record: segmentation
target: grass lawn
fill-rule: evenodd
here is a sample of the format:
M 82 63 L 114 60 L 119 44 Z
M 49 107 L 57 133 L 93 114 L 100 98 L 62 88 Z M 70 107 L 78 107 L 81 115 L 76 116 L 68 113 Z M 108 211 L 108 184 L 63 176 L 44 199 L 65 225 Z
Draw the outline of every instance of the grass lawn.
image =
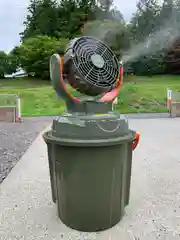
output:
M 119 97 L 119 102 L 116 108 L 122 113 L 144 113 L 163 112 L 167 112 L 167 88 L 180 92 L 180 76 L 166 76 L 144 77 L 135 77 L 135 76 L 125 80 Z M 37 80 L 29 79 L 7 79 L 3 80 L 0 80 L 0 94 L 11 94 L 11 93 L 20 95 L 22 100 L 22 116 L 52 116 L 61 114 L 64 110 L 64 104 L 56 98 L 56 94 L 49 82 Z

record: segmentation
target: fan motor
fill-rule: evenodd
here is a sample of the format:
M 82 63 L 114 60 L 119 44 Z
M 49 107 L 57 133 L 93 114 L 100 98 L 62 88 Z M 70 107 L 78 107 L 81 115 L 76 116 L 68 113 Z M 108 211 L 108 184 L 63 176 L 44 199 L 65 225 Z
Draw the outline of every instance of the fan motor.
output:
M 119 76 L 119 64 L 118 60 L 115 55 L 108 46 L 107 46 L 100 40 L 93 37 L 82 37 L 73 39 L 69 44 L 66 50 L 64 55 L 64 59 L 63 74 L 66 75 L 66 79 L 71 86 L 78 91 L 83 94 L 91 96 L 96 96 L 109 91 L 115 87 Z

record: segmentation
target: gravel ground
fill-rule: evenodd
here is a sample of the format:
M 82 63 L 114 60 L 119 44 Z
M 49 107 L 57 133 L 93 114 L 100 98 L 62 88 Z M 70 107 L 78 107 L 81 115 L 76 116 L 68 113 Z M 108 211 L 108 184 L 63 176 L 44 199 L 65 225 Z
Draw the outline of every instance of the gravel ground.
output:
M 51 117 L 38 117 L 36 118 L 25 118 L 21 124 L 19 123 L 0 123 L 0 184 L 5 179 L 8 174 L 16 164 L 21 157 L 36 138 L 43 129 L 53 122 Z

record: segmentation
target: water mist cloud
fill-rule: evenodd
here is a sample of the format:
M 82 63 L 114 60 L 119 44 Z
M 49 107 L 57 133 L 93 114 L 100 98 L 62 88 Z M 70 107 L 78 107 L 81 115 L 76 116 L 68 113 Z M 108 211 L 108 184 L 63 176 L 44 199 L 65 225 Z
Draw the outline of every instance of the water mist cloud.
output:
M 150 54 L 162 50 L 167 50 L 173 43 L 175 41 L 180 37 L 180 20 L 178 20 L 177 16 L 173 15 L 170 20 L 166 21 L 160 28 L 159 30 L 147 37 L 144 41 L 137 44 L 132 45 L 130 49 L 126 52 L 122 58 L 122 61 L 125 63 L 132 61 L 141 56 Z

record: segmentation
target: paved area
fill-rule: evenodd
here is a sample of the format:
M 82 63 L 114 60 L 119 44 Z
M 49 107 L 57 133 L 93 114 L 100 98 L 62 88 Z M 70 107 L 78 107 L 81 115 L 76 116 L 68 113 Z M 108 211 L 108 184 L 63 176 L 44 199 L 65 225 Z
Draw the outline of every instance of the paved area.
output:
M 170 113 L 137 113 L 139 114 L 135 113 L 133 115 L 133 113 L 131 114 L 125 114 L 127 118 L 128 117 L 130 119 L 152 119 L 167 118 L 171 118 L 169 114 Z
M 56 205 L 52 204 L 50 187 L 46 147 L 41 137 L 37 139 L 3 182 L 0 186 L 0 239 L 3 240 L 57 240 L 61 239 L 70 240 L 70 239 L 87 240 L 153 240 L 157 239 L 162 240 L 180 240 L 180 150 L 179 146 L 180 140 L 180 119 L 165 119 L 130 119 L 131 128 L 135 129 L 142 134 L 140 145 L 134 152 L 132 173 L 131 196 L 130 203 L 126 210 L 126 214 L 121 222 L 111 229 L 97 234 L 93 233 L 80 233 L 70 229 L 63 224 L 57 217 Z

